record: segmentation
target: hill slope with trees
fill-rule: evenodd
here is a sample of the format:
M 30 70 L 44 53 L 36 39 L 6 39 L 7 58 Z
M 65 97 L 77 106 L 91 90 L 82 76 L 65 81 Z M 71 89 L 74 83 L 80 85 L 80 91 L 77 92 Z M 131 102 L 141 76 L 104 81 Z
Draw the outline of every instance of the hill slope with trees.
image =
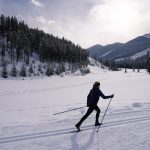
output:
M 70 41 L 64 38 L 60 38 L 44 32 L 38 29 L 34 29 L 27 27 L 29 26 L 23 22 L 25 21 L 18 21 L 16 17 L 6 17 L 2 14 L 0 17 L 0 72 L 3 77 L 6 78 L 10 75 L 13 76 L 27 76 L 45 74 L 49 76 L 55 74 L 59 74 L 63 72 L 68 71 L 74 72 L 78 69 L 86 68 L 88 63 L 88 52 L 84 49 L 83 49 L 78 45 L 76 45 Z

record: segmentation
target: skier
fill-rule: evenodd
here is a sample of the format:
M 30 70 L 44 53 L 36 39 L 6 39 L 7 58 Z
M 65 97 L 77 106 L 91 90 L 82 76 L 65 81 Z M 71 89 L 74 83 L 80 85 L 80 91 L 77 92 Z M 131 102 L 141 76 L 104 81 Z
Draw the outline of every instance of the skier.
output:
M 78 131 L 80 131 L 80 127 L 83 122 L 93 111 L 94 110 L 96 110 L 97 111 L 96 116 L 95 126 L 98 126 L 102 124 L 100 122 L 99 124 L 98 118 L 99 120 L 100 110 L 98 106 L 97 107 L 98 100 L 99 102 L 99 97 L 102 97 L 104 99 L 113 98 L 114 96 L 114 94 L 113 94 L 109 96 L 105 96 L 100 89 L 100 84 L 99 82 L 95 82 L 93 85 L 93 87 L 90 91 L 90 92 L 87 97 L 87 107 L 89 107 L 86 113 L 81 119 L 75 126 L 76 127 Z

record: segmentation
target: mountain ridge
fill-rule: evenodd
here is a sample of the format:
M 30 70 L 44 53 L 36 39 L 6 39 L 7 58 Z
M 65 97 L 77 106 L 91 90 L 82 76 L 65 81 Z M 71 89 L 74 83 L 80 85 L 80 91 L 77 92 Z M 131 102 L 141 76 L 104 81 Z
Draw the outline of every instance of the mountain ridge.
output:
M 109 60 L 113 60 L 121 58 L 129 57 L 135 54 L 145 50 L 145 49 L 150 48 L 150 34 L 146 34 L 142 36 L 139 36 L 133 39 L 128 41 L 125 43 L 121 43 L 117 42 L 112 44 L 110 44 L 103 46 L 100 47 L 95 50 L 95 47 L 93 46 L 87 49 L 87 50 L 89 53 L 90 57 L 94 57 L 98 59 L 100 58 Z

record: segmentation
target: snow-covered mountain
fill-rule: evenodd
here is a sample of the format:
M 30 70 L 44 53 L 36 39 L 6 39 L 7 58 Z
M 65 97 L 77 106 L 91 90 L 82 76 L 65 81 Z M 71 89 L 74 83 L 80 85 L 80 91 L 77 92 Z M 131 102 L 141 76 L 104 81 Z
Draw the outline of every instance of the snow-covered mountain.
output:
M 149 38 L 150 38 L 150 34 L 145 34 L 144 37 Z
M 93 46 L 87 49 L 89 53 L 90 57 L 94 57 L 99 58 L 107 55 L 115 49 L 123 45 L 122 43 L 112 43 L 114 44 L 105 45 L 107 46 L 97 45 Z
M 128 59 L 129 60 L 134 60 L 142 57 L 147 55 L 148 52 L 150 52 L 150 48 L 148 48 L 144 50 L 134 54 L 135 55 L 133 55 L 129 57 L 121 58 L 114 60 L 117 61 L 123 61 Z
M 146 55 L 146 51 L 150 48 L 150 34 L 146 34 L 142 36 L 140 36 L 138 37 L 123 44 L 123 43 L 116 43 L 104 46 L 100 46 L 99 49 L 94 50 L 94 46 L 90 48 L 86 49 L 88 50 L 91 57 L 95 57 L 100 58 L 111 60 L 112 59 L 117 59 L 130 58 L 130 57 L 133 58 L 140 57 L 144 55 Z

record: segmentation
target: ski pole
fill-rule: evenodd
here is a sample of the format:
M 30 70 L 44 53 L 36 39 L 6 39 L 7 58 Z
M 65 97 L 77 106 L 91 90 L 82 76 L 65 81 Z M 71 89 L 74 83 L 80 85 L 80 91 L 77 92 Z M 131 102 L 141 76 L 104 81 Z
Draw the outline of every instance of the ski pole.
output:
M 86 107 L 88 106 L 82 106 L 84 107 L 80 107 L 72 109 L 65 111 L 59 112 L 52 115 L 55 115 L 60 114 L 71 111 L 75 110 Z
M 109 107 L 112 100 L 112 98 L 111 98 L 105 112 L 101 121 L 101 125 L 103 121 Z M 100 124 L 97 130 L 97 132 L 98 132 L 101 126 Z

